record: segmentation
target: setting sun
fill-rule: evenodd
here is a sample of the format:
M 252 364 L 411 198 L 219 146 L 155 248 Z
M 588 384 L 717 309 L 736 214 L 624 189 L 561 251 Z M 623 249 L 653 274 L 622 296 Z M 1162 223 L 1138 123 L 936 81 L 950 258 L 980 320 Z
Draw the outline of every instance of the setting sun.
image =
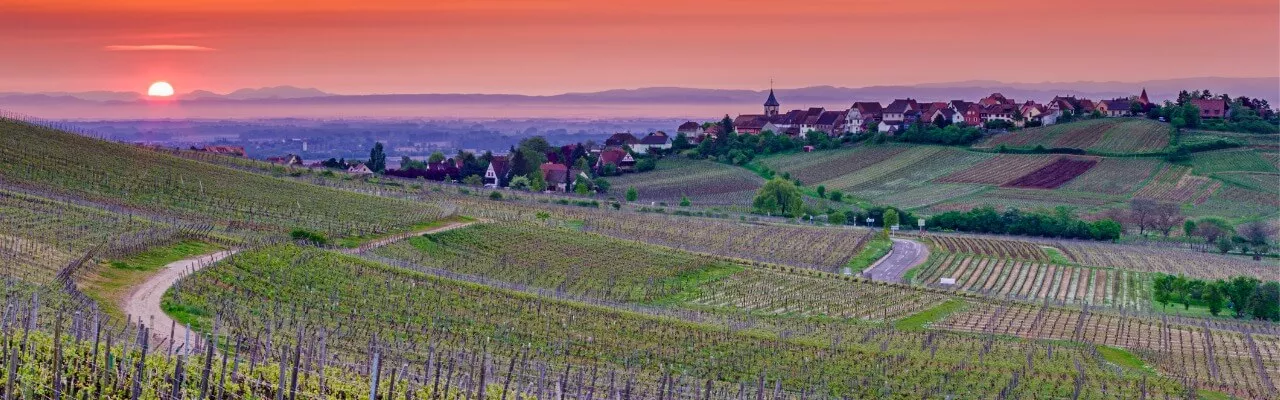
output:
M 157 81 L 150 86 L 147 92 L 148 96 L 155 97 L 168 97 L 174 95 L 174 88 L 168 83 L 164 81 Z

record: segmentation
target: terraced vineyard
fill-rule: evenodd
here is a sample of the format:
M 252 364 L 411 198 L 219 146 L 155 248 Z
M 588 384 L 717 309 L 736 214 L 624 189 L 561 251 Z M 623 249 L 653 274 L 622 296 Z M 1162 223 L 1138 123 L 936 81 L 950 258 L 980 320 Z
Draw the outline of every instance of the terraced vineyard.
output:
M 1131 193 L 1162 164 L 1159 160 L 1148 158 L 1122 158 L 1109 157 L 1101 159 L 1092 169 L 1059 188 L 1063 190 L 1100 193 L 1110 195 L 1123 195 Z
M 995 185 L 999 186 L 1053 163 L 1062 157 L 1057 155 L 1023 155 L 1001 154 L 965 169 L 934 180 L 940 183 L 969 183 Z
M 1200 175 L 1206 175 L 1223 172 L 1260 172 L 1273 173 L 1280 172 L 1274 163 L 1270 162 L 1254 150 L 1232 149 L 1194 154 L 1190 164 L 1194 165 L 1193 172 Z
M 892 158 L 911 148 L 907 146 L 861 146 L 856 148 L 817 153 L 800 153 L 766 157 L 761 159 L 760 163 L 774 171 L 789 173 L 792 178 L 801 180 L 804 184 L 816 184 L 838 178 L 842 176 L 856 173 L 863 169 Z
M 1079 242 L 1064 242 L 1056 245 L 1068 259 L 1075 263 L 1091 266 L 1121 268 L 1140 271 L 1161 272 L 1213 279 L 1223 279 L 1244 274 L 1266 280 L 1280 280 L 1280 266 L 1273 260 L 1255 261 L 1242 257 L 1226 256 L 1180 249 L 1175 249 L 1129 246 L 1118 246 Z
M 970 237 L 937 235 L 929 236 L 929 240 L 940 250 L 952 253 L 964 253 L 987 257 L 1006 258 L 1035 261 L 1048 261 L 1049 257 L 1040 246 L 1029 242 Z

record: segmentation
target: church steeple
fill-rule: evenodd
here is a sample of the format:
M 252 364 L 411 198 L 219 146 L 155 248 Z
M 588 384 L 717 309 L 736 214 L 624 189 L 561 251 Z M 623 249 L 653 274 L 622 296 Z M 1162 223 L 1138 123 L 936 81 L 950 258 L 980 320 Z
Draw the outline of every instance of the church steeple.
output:
M 1139 97 L 1139 102 L 1145 105 L 1146 104 L 1150 104 L 1148 96 L 1146 91 L 1145 88 L 1143 88 Z
M 777 116 L 780 104 L 777 100 L 772 88 L 770 88 L 769 96 L 768 97 L 764 104 L 764 113 L 766 117 L 773 117 Z

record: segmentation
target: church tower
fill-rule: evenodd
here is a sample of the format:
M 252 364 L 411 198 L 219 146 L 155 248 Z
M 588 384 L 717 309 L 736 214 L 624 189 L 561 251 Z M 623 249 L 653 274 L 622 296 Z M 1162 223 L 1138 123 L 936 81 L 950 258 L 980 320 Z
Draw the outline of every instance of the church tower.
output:
M 1148 96 L 1146 91 L 1144 87 L 1138 99 L 1139 103 L 1146 105 L 1146 104 L 1150 104 Z
M 772 88 L 771 88 L 767 99 L 764 104 L 764 115 L 769 118 L 777 117 L 780 105 L 776 98 Z

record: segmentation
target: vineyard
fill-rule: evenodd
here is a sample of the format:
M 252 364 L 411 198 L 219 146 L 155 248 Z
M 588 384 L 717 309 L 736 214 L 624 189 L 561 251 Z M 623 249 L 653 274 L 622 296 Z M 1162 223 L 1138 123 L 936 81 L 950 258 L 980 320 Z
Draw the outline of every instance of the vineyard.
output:
M 358 235 L 396 231 L 442 217 L 444 211 L 431 205 L 341 192 L 178 158 L 126 145 L 101 142 L 92 139 L 7 120 L 0 120 L 0 179 L 9 184 L 57 192 L 149 213 L 169 215 L 188 221 L 225 226 L 230 228 L 282 232 L 294 228 L 303 228 L 336 236 Z
M 1165 166 L 1144 186 L 1134 194 L 1134 198 L 1144 198 L 1167 202 L 1181 203 L 1193 201 L 1197 204 L 1203 203 L 1221 184 L 1204 177 L 1190 175 L 1191 168 L 1171 164 Z
M 683 158 L 662 159 L 654 171 L 608 178 L 614 190 L 620 193 L 632 187 L 636 188 L 639 201 L 644 203 L 653 202 L 667 203 L 673 205 L 678 204 L 683 196 L 688 196 L 692 203 L 704 206 L 749 204 L 757 189 L 763 184 L 764 180 L 748 170 L 710 161 L 696 161 Z
M 647 390 L 660 390 L 664 364 L 699 383 L 712 376 L 731 383 L 756 383 L 786 393 L 840 393 L 860 397 L 880 393 L 940 393 L 993 394 L 1010 386 L 1010 372 L 1019 371 L 1014 391 L 1032 397 L 1070 396 L 1073 391 L 1095 395 L 1176 390 L 1167 382 L 1152 381 L 1144 388 L 1104 368 L 1082 348 L 1058 347 L 1059 357 L 1046 355 L 1055 350 L 1029 344 L 995 346 L 957 336 L 894 333 L 843 324 L 793 321 L 808 326 L 798 330 L 758 326 L 747 318 L 729 329 L 517 294 L 405 272 L 348 257 L 292 247 L 272 247 L 239 255 L 217 267 L 201 271 L 170 292 L 168 307 L 194 310 L 243 309 L 223 322 L 233 332 L 261 332 L 266 334 L 248 345 L 288 344 L 313 332 L 328 332 L 323 347 L 337 362 L 365 360 L 366 345 L 377 332 L 366 327 L 413 327 L 381 332 L 381 340 L 397 344 L 394 359 L 410 366 L 431 365 L 432 353 L 457 351 L 484 337 L 488 352 L 570 363 L 559 368 L 578 370 L 624 371 L 649 383 Z M 935 373 L 953 370 L 964 364 L 967 373 L 954 375 L 944 386 Z M 822 382 L 806 381 L 805 374 L 816 369 L 831 375 Z M 1062 381 L 1062 375 L 1079 376 L 1085 387 Z M 212 323 L 207 315 L 199 320 L 205 327 Z M 1033 366 L 1024 360 L 1036 353 Z M 288 289 L 307 286 L 306 292 Z
M 1276 165 L 1252 150 L 1221 150 L 1196 154 L 1192 158 L 1191 163 L 1194 167 L 1193 172 L 1199 175 L 1206 175 L 1223 172 L 1262 172 L 1273 173 L 1280 172 Z
M 679 292 L 698 282 L 688 277 L 735 269 L 731 265 L 706 257 L 595 235 L 538 226 L 526 223 L 505 223 L 501 224 L 484 224 L 410 239 L 376 250 L 374 254 L 465 274 L 477 275 L 509 282 L 611 300 L 643 302 L 654 301 Z
M 1204 387 L 1246 398 L 1274 398 L 1278 389 L 1271 378 L 1280 375 L 1280 339 L 1274 330 L 1264 334 L 1251 327 L 1220 327 L 1192 320 L 1139 318 L 1092 311 L 1087 305 L 1077 310 L 997 304 L 984 304 L 955 314 L 936 326 L 946 329 L 1038 339 L 1070 340 L 1133 349 L 1163 374 L 1193 380 Z
M 1170 127 L 1166 124 L 1144 119 L 1125 118 L 1105 118 L 1031 128 L 1004 134 L 999 134 L 974 147 L 983 148 L 995 148 L 1004 147 L 1021 149 L 1038 147 L 1086 150 L 1107 154 L 1151 153 L 1160 151 L 1168 147 L 1170 138 Z
M 1153 310 L 1151 271 L 1218 279 L 1242 274 L 1277 281 L 1280 265 L 1182 249 L 959 234 L 906 234 L 936 250 L 909 275 L 917 286 L 882 283 L 837 273 L 865 249 L 874 231 L 804 225 L 764 218 L 720 219 L 641 212 L 559 195 L 506 191 L 496 200 L 487 189 L 394 179 L 361 179 L 279 169 L 258 162 L 115 144 L 5 120 L 0 122 L 0 278 L 4 278 L 0 391 L 7 399 L 350 398 L 401 399 L 549 399 L 1106 398 L 1182 398 L 1201 389 L 1249 399 L 1276 399 L 1280 359 L 1280 330 L 1275 323 L 1173 316 L 1173 311 Z M 1260 186 L 1272 172 L 1213 171 L 1208 178 L 1185 166 L 1160 168 L 1160 161 L 1101 158 L 1057 190 L 995 187 L 1024 180 L 1040 188 L 1079 168 L 1076 157 L 999 155 L 938 146 L 869 145 L 827 152 L 770 156 L 759 162 L 810 184 L 924 210 L 973 201 L 1027 208 L 1067 203 L 1097 209 L 1123 204 L 1130 192 L 1164 184 L 1151 195 L 1172 196 L 1183 185 L 1220 184 L 1188 213 L 1275 205 Z M 159 308 L 178 323 L 162 327 L 136 315 L 122 321 L 94 296 L 97 273 L 184 243 L 199 243 L 191 253 L 230 248 L 223 260 L 167 270 L 186 274 L 165 292 Z M 689 196 L 697 202 L 733 204 L 759 180 L 747 169 L 666 159 L 656 171 L 617 178 L 654 199 Z M 405 233 L 454 220 L 475 221 L 470 226 L 418 236 Z M 1130 147 L 1107 136 L 1127 123 L 1104 130 L 1098 146 Z M 1245 165 L 1242 155 L 1209 155 Z M 360 242 L 343 248 L 317 238 Z M 1117 362 L 1115 352 L 1130 353 L 1129 363 Z M 937 285 L 943 277 L 956 278 L 955 286 Z M 119 282 L 124 293 L 140 282 Z
M 1124 270 L 1102 269 L 1052 264 L 1041 262 L 976 257 L 960 254 L 948 254 L 922 266 L 917 275 L 919 282 L 936 287 L 942 277 L 956 279 L 955 289 L 1002 298 L 1012 298 L 1033 301 L 1050 301 L 1056 304 L 1086 304 L 1138 310 L 1147 309 L 1150 297 L 1150 281 L 1146 274 Z

